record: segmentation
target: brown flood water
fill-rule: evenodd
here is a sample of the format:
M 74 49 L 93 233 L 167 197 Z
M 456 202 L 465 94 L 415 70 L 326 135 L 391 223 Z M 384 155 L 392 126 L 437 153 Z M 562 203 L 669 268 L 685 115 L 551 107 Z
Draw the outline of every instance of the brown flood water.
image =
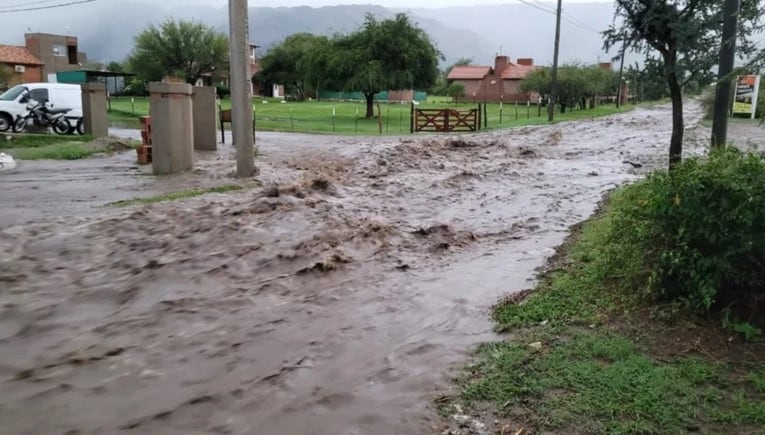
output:
M 569 226 L 590 216 L 603 192 L 664 163 L 670 128 L 670 109 L 661 106 L 595 120 L 456 137 L 400 138 L 338 138 L 329 136 L 271 135 L 259 140 L 264 154 L 258 161 L 264 186 L 239 192 L 116 211 L 101 205 L 140 191 L 147 193 L 196 184 L 231 182 L 227 175 L 233 166 L 230 146 L 199 160 L 195 174 L 155 180 L 131 163 L 132 155 L 77 163 L 43 162 L 0 176 L 4 201 L 15 205 L 0 215 L 0 424 L 8 434 L 143 433 L 182 434 L 407 434 L 439 432 L 443 427 L 431 399 L 450 391 L 450 379 L 477 343 L 493 339 L 488 310 L 502 295 L 530 287 L 536 271 L 566 235 Z M 67 183 L 73 179 L 84 189 L 83 206 L 68 207 Z M 689 154 L 707 141 L 707 129 L 692 127 L 687 131 Z M 701 110 L 693 103 L 688 106 L 688 125 L 697 125 Z M 58 212 L 77 217 L 54 220 Z M 624 160 L 644 164 L 638 170 Z

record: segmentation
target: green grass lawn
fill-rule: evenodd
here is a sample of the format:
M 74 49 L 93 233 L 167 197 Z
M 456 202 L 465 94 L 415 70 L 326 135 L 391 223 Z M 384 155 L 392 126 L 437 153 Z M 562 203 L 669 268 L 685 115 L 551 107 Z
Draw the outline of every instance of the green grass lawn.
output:
M 41 134 L 21 134 L 17 135 L 4 135 L 0 141 L 0 151 L 4 152 L 19 160 L 75 160 L 85 158 L 100 153 L 108 153 L 118 151 L 123 151 L 127 148 L 135 146 L 134 142 L 121 140 L 112 142 L 108 140 L 94 141 L 88 136 L 45 135 Z
M 620 279 L 605 275 L 596 264 L 610 219 L 607 207 L 604 213 L 585 224 L 572 236 L 533 292 L 499 303 L 492 311 L 497 330 L 511 333 L 505 340 L 479 346 L 473 363 L 457 379 L 458 393 L 437 400 L 443 415 L 483 415 L 492 433 L 668 434 L 695 432 L 765 434 L 765 350 L 762 342 L 749 342 L 709 320 L 688 318 L 666 306 L 645 306 L 620 289 Z
M 365 105 L 361 102 L 334 102 L 330 101 L 286 102 L 282 103 L 278 100 L 257 98 L 253 100 L 257 129 L 263 131 L 277 131 L 345 134 L 350 135 L 379 135 L 380 131 L 377 119 L 363 119 L 365 112 Z M 544 109 L 540 112 L 536 105 L 524 105 L 504 104 L 488 103 L 486 124 L 488 129 L 493 129 L 542 124 L 547 124 L 547 117 Z M 380 103 L 380 109 L 382 117 L 382 134 L 390 135 L 409 134 L 410 104 Z M 129 97 L 112 98 L 110 117 L 112 123 L 130 123 L 149 113 L 149 98 L 135 98 L 132 103 Z M 624 106 L 618 109 L 612 105 L 603 105 L 591 110 L 575 110 L 564 114 L 556 113 L 556 122 L 567 121 L 609 115 L 630 110 L 633 106 Z M 456 104 L 443 97 L 435 97 L 424 103 L 419 104 L 416 108 L 454 108 L 465 110 L 477 107 L 474 103 L 464 102 Z M 225 109 L 230 108 L 230 100 L 224 99 L 220 104 Z

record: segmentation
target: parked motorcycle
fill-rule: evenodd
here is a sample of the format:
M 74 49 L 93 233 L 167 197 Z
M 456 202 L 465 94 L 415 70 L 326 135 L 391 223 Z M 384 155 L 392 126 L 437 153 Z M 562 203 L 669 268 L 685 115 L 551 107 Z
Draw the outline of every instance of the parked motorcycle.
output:
M 13 132 L 22 132 L 31 120 L 34 125 L 42 127 L 52 127 L 55 133 L 62 135 L 68 134 L 71 129 L 71 125 L 65 117 L 66 113 L 70 112 L 73 109 L 67 108 L 57 109 L 50 107 L 49 103 L 45 103 L 29 98 L 27 104 L 26 109 L 22 114 L 17 116 L 13 126 Z

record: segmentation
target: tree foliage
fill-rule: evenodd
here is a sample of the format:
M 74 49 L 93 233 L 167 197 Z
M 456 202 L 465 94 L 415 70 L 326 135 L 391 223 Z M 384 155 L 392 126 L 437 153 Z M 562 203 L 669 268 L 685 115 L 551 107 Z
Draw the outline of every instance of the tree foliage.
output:
M 563 114 L 567 108 L 573 107 L 586 108 L 589 101 L 590 107 L 594 106 L 595 99 L 600 96 L 615 95 L 618 79 L 616 73 L 609 69 L 603 69 L 596 66 L 588 66 L 575 63 L 561 66 L 558 71 L 557 102 Z M 524 92 L 536 92 L 544 99 L 549 98 L 552 87 L 549 68 L 538 68 L 525 77 L 520 88 Z
M 362 92 L 365 96 L 367 104 L 367 118 L 373 117 L 373 95 L 384 90 L 397 90 L 421 88 L 428 88 L 434 84 L 438 75 L 438 62 L 442 56 L 426 32 L 412 22 L 406 14 L 400 13 L 389 19 L 379 21 L 373 15 L 368 14 L 361 29 L 349 35 L 336 38 L 333 45 L 335 49 L 328 60 L 329 69 L 336 80 L 336 84 L 345 90 Z
M 269 51 L 261 60 L 262 72 L 255 78 L 266 84 L 284 84 L 288 91 L 304 97 L 309 90 L 330 89 L 336 91 L 354 91 L 364 93 L 367 104 L 366 117 L 373 118 L 373 96 L 380 91 L 430 88 L 435 83 L 438 76 L 438 62 L 442 56 L 426 33 L 402 13 L 381 21 L 367 14 L 364 24 L 356 31 L 346 35 L 336 35 L 330 38 L 303 33 L 290 36 Z
M 261 58 L 261 70 L 257 75 L 255 79 L 268 84 L 284 84 L 286 93 L 295 95 L 301 100 L 306 98 L 310 91 L 318 91 L 320 82 L 320 66 L 324 52 L 330 44 L 329 38 L 308 33 L 298 33 L 287 37 L 280 43 L 271 48 L 266 55 Z
M 669 152 L 670 168 L 681 161 L 684 124 L 683 115 L 682 89 L 687 84 L 712 70 L 718 61 L 719 50 L 722 42 L 722 2 L 718 0 L 616 0 L 615 22 L 604 34 L 605 46 L 607 50 L 614 46 L 623 46 L 630 50 L 644 53 L 648 56 L 659 55 L 663 63 L 663 76 L 668 86 L 673 106 L 673 128 Z M 750 40 L 752 33 L 760 27 L 761 0 L 742 0 L 737 45 L 738 54 L 742 57 L 750 55 L 755 47 Z
M 224 72 L 228 70 L 228 56 L 229 50 L 228 39 L 225 34 L 217 32 L 211 27 L 197 22 L 168 20 L 158 27 L 151 25 L 135 38 L 135 46 L 128 60 L 129 67 L 144 81 L 160 81 L 164 76 L 171 75 L 181 77 L 188 83 L 194 84 L 205 73 Z
M 11 85 L 15 74 L 14 70 L 8 65 L 0 64 L 0 90 L 8 89 Z

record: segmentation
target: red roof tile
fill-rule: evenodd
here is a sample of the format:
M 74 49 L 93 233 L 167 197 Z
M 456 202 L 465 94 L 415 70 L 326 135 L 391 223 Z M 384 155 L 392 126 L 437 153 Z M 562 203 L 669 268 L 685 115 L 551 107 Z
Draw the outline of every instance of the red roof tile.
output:
M 513 64 L 510 64 L 502 71 L 501 76 L 502 79 L 522 79 L 531 72 L 538 67 L 534 66 Z
M 25 47 L 5 45 L 0 45 L 0 63 L 24 65 L 43 65 L 43 63 L 38 59 Z
M 472 79 L 479 80 L 483 78 L 490 73 L 492 67 L 484 66 L 474 66 L 469 65 L 465 66 L 455 66 L 450 72 L 446 78 L 450 80 L 463 79 Z

